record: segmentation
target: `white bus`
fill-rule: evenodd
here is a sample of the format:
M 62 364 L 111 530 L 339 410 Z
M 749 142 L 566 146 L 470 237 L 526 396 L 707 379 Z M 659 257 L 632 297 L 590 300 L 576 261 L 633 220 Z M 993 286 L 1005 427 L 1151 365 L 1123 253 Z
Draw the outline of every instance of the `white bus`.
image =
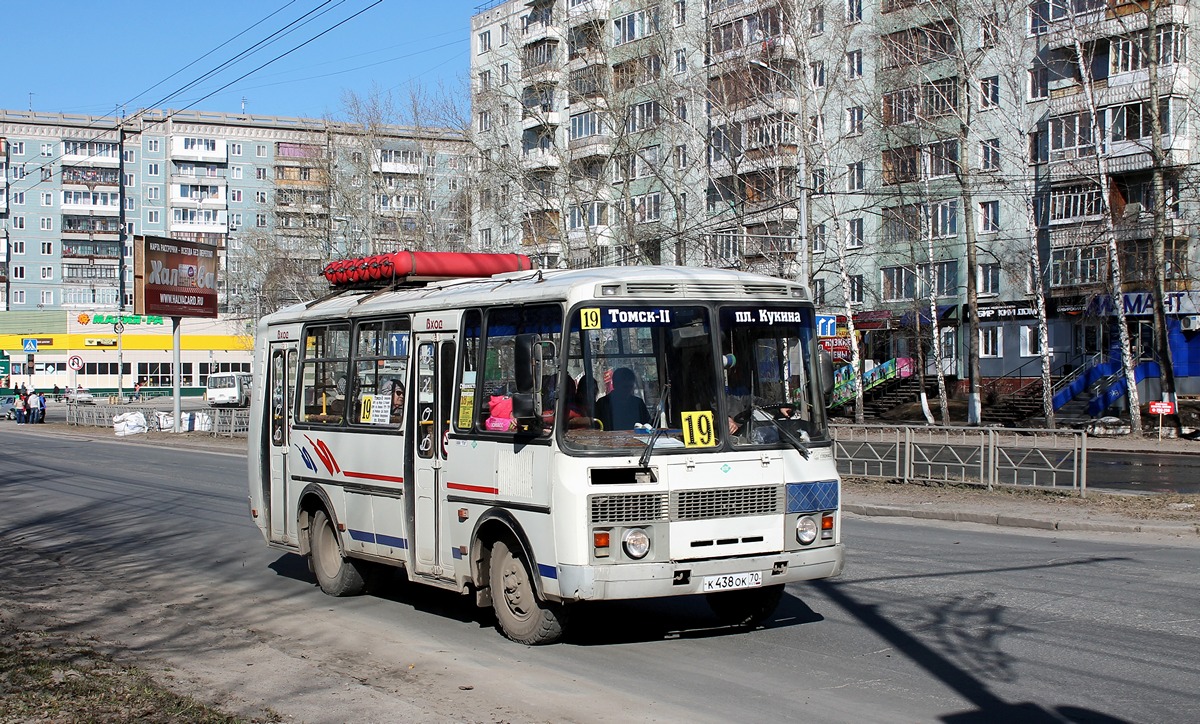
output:
M 236 372 L 209 373 L 206 381 L 205 398 L 207 404 L 214 407 L 223 406 L 248 407 L 251 399 L 252 375 L 248 373 Z
M 787 583 L 837 576 L 843 568 L 839 484 L 824 412 L 831 376 L 817 353 L 813 306 L 804 287 L 794 282 L 730 271 L 673 266 L 530 271 L 526 257 L 499 255 L 519 270 L 472 277 L 509 267 L 479 263 L 484 254 L 403 254 L 417 259 L 385 289 L 337 288 L 326 298 L 280 311 L 261 320 L 257 332 L 248 473 L 251 514 L 270 546 L 308 556 L 321 590 L 333 596 L 360 594 L 388 567 L 401 568 L 408 579 L 474 596 L 479 606 L 492 606 L 501 632 L 518 643 L 550 643 L 563 634 L 572 602 L 704 594 L 715 615 L 727 625 L 755 625 L 773 613 Z

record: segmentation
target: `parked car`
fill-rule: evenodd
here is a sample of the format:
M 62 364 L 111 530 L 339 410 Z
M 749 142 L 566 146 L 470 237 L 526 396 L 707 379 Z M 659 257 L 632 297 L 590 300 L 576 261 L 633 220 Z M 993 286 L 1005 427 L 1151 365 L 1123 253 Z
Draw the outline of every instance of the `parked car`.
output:
M 94 404 L 95 401 L 93 396 L 87 389 L 80 386 L 74 389 L 66 388 L 63 395 L 64 400 L 71 403 L 80 404 Z
M 0 399 L 0 412 L 4 417 L 6 419 L 11 420 L 15 419 L 14 404 L 16 398 L 11 396 Z

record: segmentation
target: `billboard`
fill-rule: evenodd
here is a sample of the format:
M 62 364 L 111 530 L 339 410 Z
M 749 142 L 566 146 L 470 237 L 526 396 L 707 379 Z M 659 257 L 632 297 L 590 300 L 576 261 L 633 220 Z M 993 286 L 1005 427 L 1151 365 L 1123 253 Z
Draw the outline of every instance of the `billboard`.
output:
M 134 236 L 134 313 L 141 315 L 217 318 L 217 278 L 218 254 L 216 245 L 152 236 Z

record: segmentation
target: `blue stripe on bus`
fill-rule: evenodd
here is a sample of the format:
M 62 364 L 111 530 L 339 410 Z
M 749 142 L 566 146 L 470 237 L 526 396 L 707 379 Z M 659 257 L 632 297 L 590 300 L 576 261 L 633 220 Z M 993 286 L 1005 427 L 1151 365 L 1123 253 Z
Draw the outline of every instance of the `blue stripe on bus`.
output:
M 376 539 L 378 544 L 406 550 L 408 547 L 408 543 L 407 539 L 398 537 L 390 536 L 382 534 L 377 534 Z
M 356 541 L 368 543 L 374 543 L 385 546 L 402 549 L 408 549 L 408 544 L 407 539 L 383 534 L 376 534 L 366 531 L 352 529 L 348 529 L 351 538 Z
M 538 571 L 541 577 L 553 579 L 557 579 L 557 572 L 556 568 L 557 567 L 539 563 L 538 566 Z
M 456 560 L 461 560 L 464 556 L 463 552 L 457 547 L 451 548 L 452 557 Z
M 804 483 L 787 483 L 787 513 L 793 513 L 814 512 L 818 511 L 835 510 L 839 505 L 839 487 L 837 481 L 821 481 Z

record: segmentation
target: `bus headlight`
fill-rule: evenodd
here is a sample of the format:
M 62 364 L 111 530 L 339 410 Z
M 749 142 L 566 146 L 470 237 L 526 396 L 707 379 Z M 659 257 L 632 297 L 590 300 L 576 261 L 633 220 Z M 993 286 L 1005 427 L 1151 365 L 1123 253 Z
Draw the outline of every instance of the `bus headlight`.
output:
M 810 516 L 803 516 L 798 519 L 796 527 L 796 537 L 798 542 L 802 545 L 808 545 L 814 542 L 818 534 L 819 528 L 818 523 Z
M 650 537 L 642 528 L 633 528 L 625 532 L 623 539 L 623 547 L 626 554 L 631 558 L 637 560 L 644 558 L 648 553 L 650 549 Z

